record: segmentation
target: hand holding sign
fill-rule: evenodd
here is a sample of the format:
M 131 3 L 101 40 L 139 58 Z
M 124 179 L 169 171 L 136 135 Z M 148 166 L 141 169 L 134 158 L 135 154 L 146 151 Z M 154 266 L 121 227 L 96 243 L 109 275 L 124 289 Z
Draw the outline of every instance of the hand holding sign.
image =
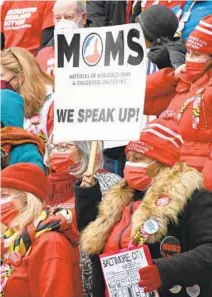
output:
M 141 280 L 139 283 L 139 286 L 144 288 L 144 291 L 145 293 L 150 292 L 157 290 L 161 287 L 162 284 L 160 274 L 156 265 L 150 265 L 139 270 L 139 272 Z
M 83 174 L 82 183 L 81 182 L 80 187 L 92 187 L 90 186 L 94 185 L 95 181 L 94 180 L 93 175 L 88 172 L 86 172 Z

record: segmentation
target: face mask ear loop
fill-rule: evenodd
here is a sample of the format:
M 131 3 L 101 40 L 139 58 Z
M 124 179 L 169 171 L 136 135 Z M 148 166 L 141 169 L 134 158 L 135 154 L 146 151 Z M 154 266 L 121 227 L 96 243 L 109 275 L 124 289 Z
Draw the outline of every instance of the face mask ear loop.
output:
M 147 165 L 149 166 L 155 163 L 156 162 L 158 161 L 156 160 L 153 161 Z
M 15 75 L 7 82 L 9 83 L 17 76 Z
M 82 12 L 81 15 L 79 17 L 77 23 L 76 21 L 77 26 L 78 26 L 82 16 Z

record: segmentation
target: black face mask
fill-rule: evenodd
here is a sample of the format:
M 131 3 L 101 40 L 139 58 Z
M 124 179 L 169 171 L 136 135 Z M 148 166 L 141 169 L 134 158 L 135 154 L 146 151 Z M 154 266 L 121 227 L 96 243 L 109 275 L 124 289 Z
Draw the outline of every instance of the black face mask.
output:
M 14 78 L 16 76 L 13 77 L 8 81 L 1 79 L 0 82 L 0 89 L 6 89 L 10 90 L 15 91 L 11 84 L 10 83 Z

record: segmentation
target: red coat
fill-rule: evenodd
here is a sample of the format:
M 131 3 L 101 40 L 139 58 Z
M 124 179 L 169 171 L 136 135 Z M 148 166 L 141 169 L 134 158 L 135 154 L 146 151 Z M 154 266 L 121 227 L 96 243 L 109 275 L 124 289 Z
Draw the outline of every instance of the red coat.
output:
M 32 248 L 30 254 L 22 259 L 21 265 L 16 268 L 9 278 L 4 289 L 4 296 L 7 297 L 82 297 L 82 292 L 81 277 L 79 265 L 79 252 L 78 248 L 73 248 L 69 241 L 62 233 L 51 231 L 40 236 L 32 245 Z
M 171 68 L 166 68 L 147 76 L 147 82 L 146 97 L 145 102 L 144 113 L 148 115 L 160 115 L 160 117 L 177 121 L 179 125 L 179 130 L 185 142 L 181 148 L 181 161 L 184 161 L 201 171 L 212 150 L 212 69 L 193 84 L 180 80 L 177 84 L 176 82 Z M 201 93 L 199 123 L 196 128 L 193 127 L 194 115 L 193 117 L 194 100 L 189 104 L 182 114 L 181 118 L 178 122 L 179 111 L 187 100 L 196 97 L 199 92 Z
M 137 209 L 142 201 L 135 201 L 137 202 L 132 202 L 127 206 L 124 208 L 123 213 L 121 219 L 113 228 L 108 238 L 104 247 L 104 253 L 111 252 L 116 252 L 120 249 L 128 248 L 131 236 L 131 226 L 130 221 L 133 214 Z

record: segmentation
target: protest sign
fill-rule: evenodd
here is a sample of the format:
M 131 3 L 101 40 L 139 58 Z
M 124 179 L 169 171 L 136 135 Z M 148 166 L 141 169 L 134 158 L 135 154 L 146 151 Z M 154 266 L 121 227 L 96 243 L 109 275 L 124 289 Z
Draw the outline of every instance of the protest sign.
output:
M 144 291 L 138 284 L 140 280 L 139 269 L 140 269 L 149 265 L 153 263 L 152 262 L 148 246 L 144 245 L 145 246 L 133 248 L 128 250 L 126 249 L 114 254 L 104 254 L 100 255 L 100 259 L 103 272 L 107 289 L 109 293 L 109 297 L 160 297 L 157 291 L 146 293 Z
M 97 28 L 87 28 L 72 30 L 67 28 L 63 29 L 57 28 L 55 32 L 56 67 L 55 74 L 55 110 L 54 137 L 57 141 L 78 140 L 138 140 L 141 128 L 146 80 L 145 49 L 144 37 L 139 24 L 132 24 L 128 25 Z
M 129 141 L 107 141 L 107 140 L 103 142 L 103 148 L 105 149 L 114 148 L 118 147 L 125 146 L 127 145 Z M 148 122 L 155 120 L 158 117 L 154 116 L 149 116 L 143 115 L 142 119 L 142 123 L 140 129 L 142 130 Z

